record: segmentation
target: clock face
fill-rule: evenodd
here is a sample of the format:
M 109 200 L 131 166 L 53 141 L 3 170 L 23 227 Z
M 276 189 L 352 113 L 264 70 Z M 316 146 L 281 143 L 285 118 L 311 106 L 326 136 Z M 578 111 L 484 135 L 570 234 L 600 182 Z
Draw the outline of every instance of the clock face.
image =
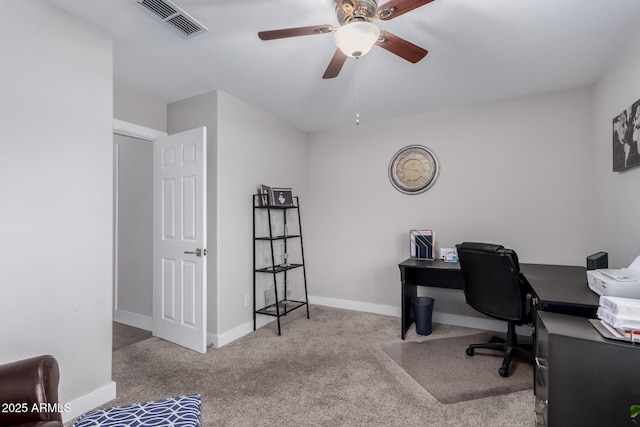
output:
M 396 189 L 407 194 L 416 194 L 424 192 L 434 184 L 438 175 L 438 161 L 434 154 L 429 148 L 418 145 L 410 145 L 399 150 L 392 158 L 389 167 L 389 177 L 391 182 Z

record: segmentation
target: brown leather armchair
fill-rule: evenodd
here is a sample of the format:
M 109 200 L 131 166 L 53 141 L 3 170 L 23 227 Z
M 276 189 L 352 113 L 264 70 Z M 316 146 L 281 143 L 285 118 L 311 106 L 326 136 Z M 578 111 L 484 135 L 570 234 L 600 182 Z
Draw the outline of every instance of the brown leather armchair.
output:
M 62 427 L 63 423 L 58 400 L 59 367 L 55 358 L 50 355 L 43 355 L 6 364 L 0 366 L 0 427 L 18 426 L 23 427 Z

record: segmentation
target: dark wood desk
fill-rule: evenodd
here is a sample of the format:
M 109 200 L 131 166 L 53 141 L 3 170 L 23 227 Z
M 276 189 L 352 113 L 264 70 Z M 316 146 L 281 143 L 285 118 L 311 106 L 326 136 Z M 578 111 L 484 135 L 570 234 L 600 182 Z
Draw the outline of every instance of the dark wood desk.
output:
M 537 298 L 536 310 L 548 311 L 585 317 L 595 318 L 597 308 L 599 304 L 599 297 L 587 287 L 586 267 L 537 264 L 520 264 L 520 269 L 531 285 Z M 417 286 L 426 286 L 463 290 L 463 277 L 458 263 L 445 262 L 441 260 L 422 260 L 410 258 L 399 264 L 401 275 L 402 298 L 401 307 L 401 335 L 404 340 L 406 332 L 415 320 L 411 304 L 411 298 L 417 295 Z
M 593 326 L 588 319 L 555 313 L 537 312 L 535 352 L 536 358 L 534 380 L 536 401 L 535 410 L 538 426 L 579 426 L 583 427 L 596 426 L 633 426 L 628 409 L 639 401 L 638 388 L 640 381 L 640 346 L 636 343 L 625 342 L 604 338 Z

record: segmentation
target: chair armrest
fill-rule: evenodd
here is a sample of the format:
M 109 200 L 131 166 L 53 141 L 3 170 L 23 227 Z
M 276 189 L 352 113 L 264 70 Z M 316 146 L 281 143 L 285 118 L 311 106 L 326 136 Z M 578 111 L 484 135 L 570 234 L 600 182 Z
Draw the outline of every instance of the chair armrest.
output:
M 58 407 L 58 387 L 60 374 L 58 364 L 55 358 L 49 354 L 0 365 L 0 402 L 9 405 L 13 403 L 13 407 L 7 407 L 5 411 L 0 411 L 0 427 L 51 421 L 58 422 L 62 425 L 62 417 Z M 38 409 L 43 405 L 43 411 Z

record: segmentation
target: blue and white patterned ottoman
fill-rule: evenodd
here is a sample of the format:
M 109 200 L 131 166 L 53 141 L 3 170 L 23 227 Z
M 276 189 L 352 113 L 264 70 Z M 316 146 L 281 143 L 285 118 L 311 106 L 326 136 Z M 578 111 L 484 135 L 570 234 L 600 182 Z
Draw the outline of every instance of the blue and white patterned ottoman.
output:
M 200 427 L 201 407 L 201 398 L 199 394 L 192 394 L 183 396 L 130 405 L 119 406 L 97 411 L 90 412 L 83 415 L 74 423 L 73 427 L 145 427 L 149 426 L 162 427 Z

